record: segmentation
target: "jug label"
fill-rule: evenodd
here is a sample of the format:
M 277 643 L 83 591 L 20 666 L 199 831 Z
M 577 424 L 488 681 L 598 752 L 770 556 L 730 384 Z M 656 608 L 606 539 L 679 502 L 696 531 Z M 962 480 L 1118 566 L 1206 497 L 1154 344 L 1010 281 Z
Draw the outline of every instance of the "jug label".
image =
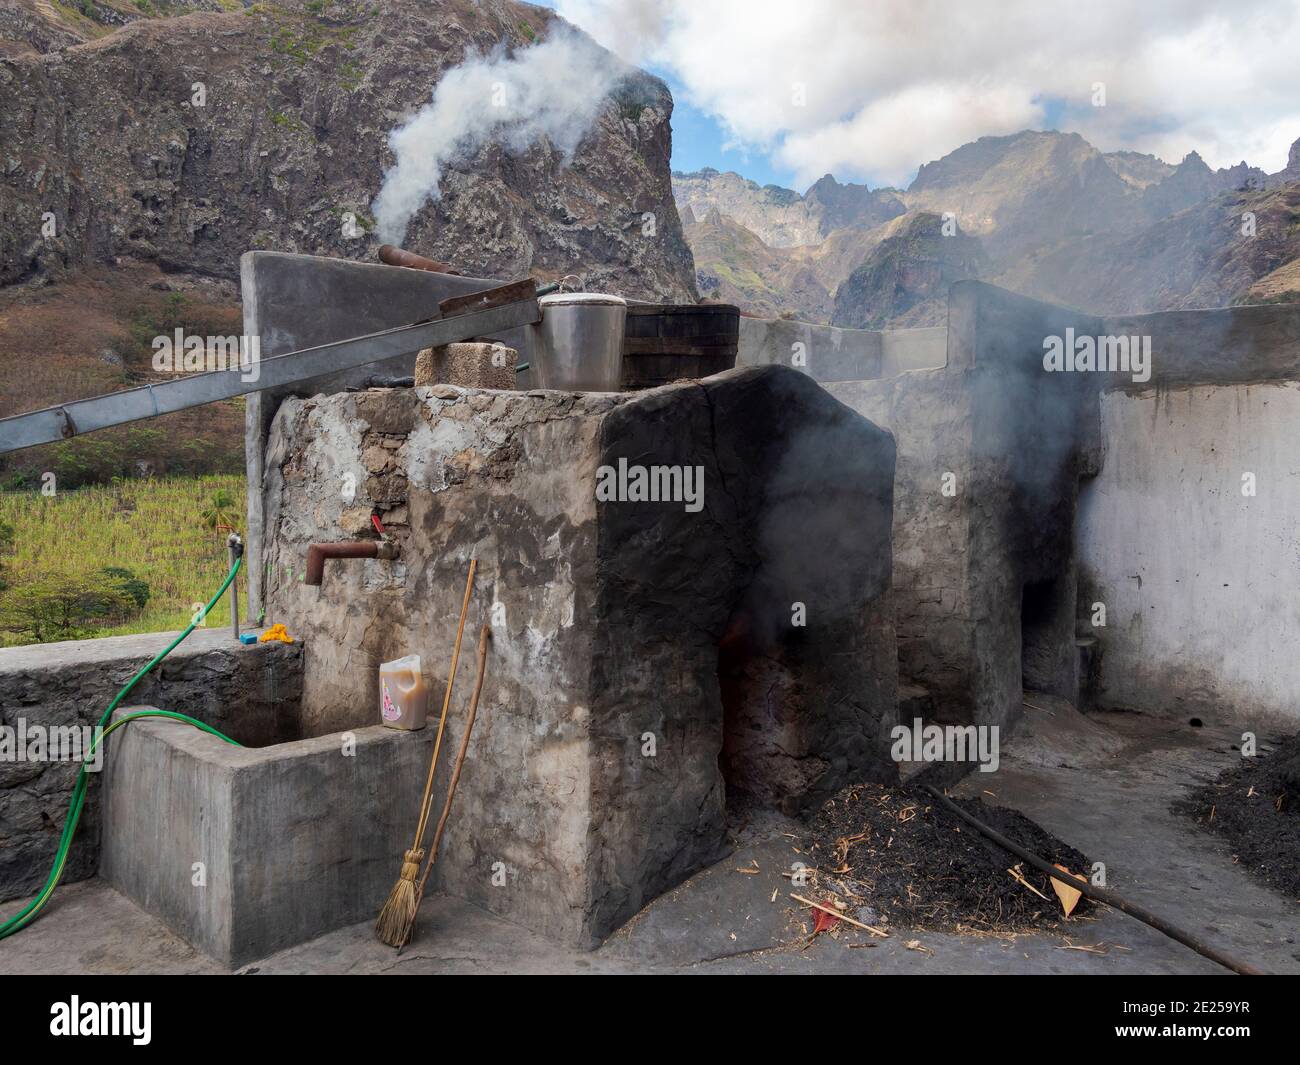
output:
M 386 681 L 381 681 L 382 697 L 381 712 L 385 721 L 394 721 L 399 719 L 401 715 L 401 711 L 399 707 L 394 704 L 390 696 Z

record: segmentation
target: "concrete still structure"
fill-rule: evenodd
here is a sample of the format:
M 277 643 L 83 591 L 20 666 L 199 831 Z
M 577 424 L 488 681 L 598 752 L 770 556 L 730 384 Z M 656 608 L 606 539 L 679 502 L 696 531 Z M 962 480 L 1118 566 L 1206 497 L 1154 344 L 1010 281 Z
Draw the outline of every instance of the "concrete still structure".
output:
M 423 653 L 434 678 L 446 668 L 470 558 L 478 560 L 470 622 L 492 624 L 493 642 L 484 706 L 439 867 L 442 887 L 567 943 L 594 946 L 648 901 L 724 853 L 727 788 L 793 811 L 813 807 L 849 781 L 892 777 L 887 751 L 896 703 L 893 613 L 889 592 L 894 441 L 802 375 L 768 366 L 638 393 L 490 392 L 449 387 L 385 389 L 285 400 L 271 426 L 264 491 L 267 609 L 307 643 L 303 718 L 312 735 L 354 728 L 376 720 L 378 663 L 411 652 Z M 355 538 L 376 512 L 400 549 L 399 559 L 331 562 L 319 588 L 298 580 L 309 544 Z M 669 473 L 682 492 L 644 499 L 615 490 L 639 470 Z M 400 809 L 415 810 L 418 788 L 390 796 Z
M 479 564 L 467 633 L 492 625 L 487 687 L 435 885 L 570 946 L 593 947 L 643 905 L 724 853 L 729 806 L 805 813 L 846 782 L 894 779 L 888 731 L 900 719 L 1016 728 L 1028 690 L 1077 704 L 1249 727 L 1297 724 L 1294 587 L 1300 580 L 1293 442 L 1300 430 L 1300 307 L 1281 305 L 1115 318 L 1084 315 L 973 281 L 953 286 L 946 328 L 874 332 L 741 318 L 737 370 L 635 393 L 537 392 L 522 373 L 514 390 L 405 385 L 415 355 L 251 399 L 248 408 L 250 614 L 288 625 L 300 644 L 247 657 L 248 676 L 232 682 L 224 659 L 184 660 L 138 696 L 163 707 L 179 692 L 190 711 L 253 745 L 241 753 L 159 722 L 118 733 L 115 767 L 88 800 L 89 840 L 74 851 L 73 876 L 92 876 L 100 864 L 113 885 L 230 966 L 377 912 L 410 839 L 432 733 L 377 731 L 377 663 L 419 652 L 428 684 L 441 694 L 469 559 Z M 440 299 L 492 283 L 395 267 L 258 252 L 243 259 L 245 326 L 269 355 L 426 318 Z M 19 842 L 13 872 L 29 891 L 57 839 L 33 805 L 62 790 L 0 774 L 0 827 Z M 0 650 L 0 681 L 15 704 L 58 722 L 65 703 L 42 698 L 38 665 L 27 649 Z M 319 588 L 302 582 L 309 545 L 376 537 L 377 517 L 397 557 L 329 561 Z M 1143 352 L 1141 368 L 1049 370 L 1044 355 L 1081 337 L 1096 350 Z M 474 668 L 463 654 L 446 742 L 455 750 Z M 627 488 L 632 468 L 662 471 L 667 495 L 647 502 Z M 196 893 L 188 881 L 195 861 L 217 872 L 216 887 Z M 500 340 L 529 362 L 529 336 L 522 330 Z M 214 699 L 191 693 L 195 675 L 212 675 Z M 157 812 L 148 824 L 116 812 L 140 806 Z

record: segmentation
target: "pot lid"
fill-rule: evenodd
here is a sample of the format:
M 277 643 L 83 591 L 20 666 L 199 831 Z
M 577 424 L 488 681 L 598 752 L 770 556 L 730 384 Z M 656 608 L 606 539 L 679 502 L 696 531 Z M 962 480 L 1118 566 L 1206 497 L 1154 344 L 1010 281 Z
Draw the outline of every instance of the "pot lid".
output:
M 621 297 L 611 294 L 588 292 L 557 292 L 540 297 L 539 304 L 543 307 L 570 305 L 587 305 L 626 306 L 626 301 Z

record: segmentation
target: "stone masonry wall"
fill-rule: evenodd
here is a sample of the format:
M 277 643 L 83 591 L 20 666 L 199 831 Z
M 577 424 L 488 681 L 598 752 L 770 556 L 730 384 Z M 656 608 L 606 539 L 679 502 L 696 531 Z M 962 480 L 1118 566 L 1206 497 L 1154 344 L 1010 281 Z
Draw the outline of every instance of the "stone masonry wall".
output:
M 264 746 L 297 736 L 301 688 L 302 646 L 273 643 L 245 646 L 236 643 L 228 629 L 199 629 L 136 686 L 127 701 L 182 712 L 210 724 L 248 746 Z M 176 635 L 161 633 L 0 649 L 0 724 L 17 729 L 22 718 L 28 726 L 94 726 L 118 690 Z M 56 852 L 78 768 L 75 762 L 0 761 L 0 901 L 34 894 L 44 882 Z M 99 863 L 100 813 L 99 774 L 94 775 L 63 879 L 67 883 L 94 875 Z M 114 736 L 105 740 L 105 759 L 112 759 Z
M 781 732 L 788 749 L 753 748 L 754 760 L 790 783 L 789 804 L 811 803 L 852 779 L 883 779 L 897 772 L 887 754 L 897 692 L 889 547 L 894 455 L 892 439 L 794 370 L 769 366 L 634 394 L 476 391 L 450 387 L 386 389 L 285 400 L 272 423 L 263 491 L 269 617 L 307 638 L 304 720 L 311 735 L 374 723 L 378 662 L 420 652 L 437 711 L 470 557 L 478 570 L 445 746 L 456 751 L 473 677 L 475 634 L 485 621 L 493 632 L 483 699 L 438 870 L 440 887 L 558 939 L 591 947 L 649 900 L 723 853 L 725 830 L 719 645 L 731 626 L 744 618 L 756 653 L 780 659 L 800 682 Z M 699 508 L 674 500 L 596 499 L 597 476 L 621 463 L 701 469 L 704 489 Z M 399 559 L 329 561 L 321 588 L 299 580 L 309 543 L 361 537 L 374 512 L 402 549 Z M 414 820 L 418 794 L 392 797 Z M 806 608 L 807 627 L 792 627 L 794 604 Z M 452 760 L 447 757 L 434 788 L 441 794 Z

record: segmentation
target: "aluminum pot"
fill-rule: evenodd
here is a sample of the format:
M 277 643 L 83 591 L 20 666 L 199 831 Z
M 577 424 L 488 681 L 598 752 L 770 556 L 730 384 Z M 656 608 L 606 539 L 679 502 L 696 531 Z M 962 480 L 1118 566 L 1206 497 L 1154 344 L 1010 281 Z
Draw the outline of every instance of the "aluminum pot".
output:
M 533 327 L 533 341 L 530 357 L 540 388 L 573 391 L 616 392 L 620 390 L 622 371 L 622 353 L 627 301 L 617 296 L 598 293 L 555 293 L 539 298 L 542 320 Z

